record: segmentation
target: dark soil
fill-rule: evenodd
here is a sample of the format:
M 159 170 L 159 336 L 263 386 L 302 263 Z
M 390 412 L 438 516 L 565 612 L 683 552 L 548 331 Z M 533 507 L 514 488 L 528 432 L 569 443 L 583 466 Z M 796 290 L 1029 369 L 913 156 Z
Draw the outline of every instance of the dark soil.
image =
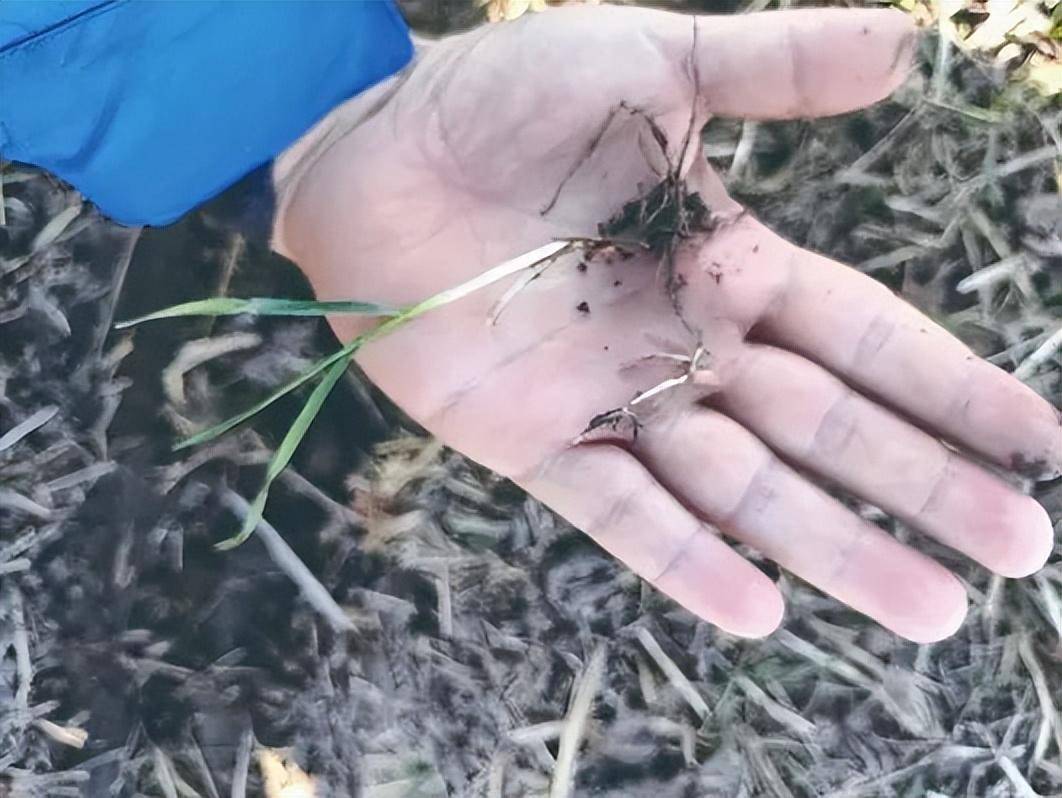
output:
M 994 580 L 941 548 L 918 542 L 969 581 L 974 609 L 959 636 L 935 646 L 909 645 L 786 576 L 777 577 L 791 604 L 785 629 L 764 642 L 741 642 L 695 620 L 509 483 L 426 438 L 355 372 L 337 387 L 272 497 L 266 516 L 354 624 L 344 631 L 317 614 L 257 537 L 232 552 L 213 549 L 239 525 L 224 501 L 230 490 L 252 496 L 271 450 L 298 409 L 300 396 L 279 402 L 247 428 L 197 451 L 172 453 L 174 439 L 241 409 L 337 345 L 323 322 L 269 319 L 174 320 L 114 334 L 109 322 L 223 290 L 234 296 L 310 296 L 293 265 L 222 230 L 206 209 L 167 229 L 132 234 L 82 207 L 54 237 L 47 225 L 79 201 L 68 189 L 36 171 L 9 163 L 3 170 L 8 222 L 0 242 L 0 796 L 220 796 L 265 794 L 250 748 L 290 746 L 322 796 L 546 795 L 573 692 L 600 644 L 606 657 L 576 767 L 577 796 L 999 796 L 1062 793 L 1058 725 L 1051 726 L 1045 698 L 1062 696 L 1062 560 L 1058 552 L 1036 580 Z M 939 319 L 977 349 L 1059 403 L 1062 369 L 1056 356 L 1030 367 L 1029 358 L 1062 324 L 1062 206 L 1050 157 L 1014 164 L 1049 145 L 1062 113 L 1009 87 L 994 73 L 958 58 L 948 81 L 950 104 L 991 107 L 1000 120 L 992 125 L 922 102 L 933 61 L 932 44 L 908 91 L 864 114 L 820 122 L 759 126 L 751 162 L 730 180 L 734 191 L 782 234 L 869 272 Z M 626 208 L 609 233 L 677 229 L 674 214 L 703 214 L 695 196 L 670 207 L 665 192 Z M 1000 241 L 1037 268 L 967 293 L 961 284 L 1003 257 Z M 705 133 L 709 151 L 724 172 L 746 127 L 720 120 Z M 1054 520 L 1062 520 L 1062 480 L 1034 488 Z M 906 539 L 913 534 L 855 502 L 859 512 Z M 182 375 L 173 369 L 194 353 L 201 362 Z

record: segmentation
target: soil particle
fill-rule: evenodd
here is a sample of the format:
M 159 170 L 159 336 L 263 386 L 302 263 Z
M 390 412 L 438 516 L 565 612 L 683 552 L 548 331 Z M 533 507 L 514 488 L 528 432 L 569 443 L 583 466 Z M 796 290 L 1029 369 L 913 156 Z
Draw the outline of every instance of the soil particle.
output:
M 1017 451 L 1011 456 L 1010 467 L 1016 474 L 1028 479 L 1041 480 L 1048 476 L 1057 476 L 1057 469 L 1053 468 L 1046 458 L 1029 458 Z
M 648 760 L 638 759 L 631 761 L 604 758 L 590 767 L 586 768 L 580 773 L 579 782 L 581 787 L 591 793 L 599 791 L 613 790 L 651 779 L 667 782 L 682 770 L 684 766 L 681 754 L 676 751 L 664 749 L 655 752 Z
M 599 234 L 605 238 L 636 240 L 645 243 L 653 254 L 659 258 L 664 256 L 672 247 L 676 237 L 689 235 L 692 231 L 709 231 L 713 228 L 710 210 L 699 194 L 687 192 L 683 183 L 669 176 L 644 195 L 628 202 L 609 220 L 599 225 Z

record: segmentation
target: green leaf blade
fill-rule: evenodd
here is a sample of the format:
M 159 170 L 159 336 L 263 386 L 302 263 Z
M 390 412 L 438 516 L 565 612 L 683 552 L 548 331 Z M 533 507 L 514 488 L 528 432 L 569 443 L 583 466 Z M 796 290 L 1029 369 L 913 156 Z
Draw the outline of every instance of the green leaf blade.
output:
M 358 301 L 331 301 L 297 300 L 264 297 L 246 298 L 216 297 L 210 299 L 198 300 L 170 306 L 146 315 L 116 323 L 115 329 L 124 329 L 150 321 L 187 316 L 222 316 L 243 314 L 267 316 L 313 316 L 336 315 L 364 315 L 390 317 L 398 315 L 400 311 L 393 308 L 373 303 Z
M 128 328 L 149 321 L 176 317 L 206 315 L 214 316 L 223 315 L 233 315 L 241 312 L 247 301 L 239 299 L 224 297 L 217 297 L 209 299 L 192 301 L 175 305 L 135 318 L 115 323 L 114 327 L 119 330 Z
M 293 300 L 270 298 L 254 298 L 247 300 L 251 308 L 247 312 L 259 315 L 274 315 L 297 316 L 350 315 L 394 316 L 401 312 L 394 308 L 373 303 L 360 301 L 334 300 L 325 301 L 311 300 Z
M 172 449 L 177 451 L 204 443 L 217 438 L 248 420 L 277 401 L 341 360 L 345 363 L 349 363 L 350 358 L 367 339 L 363 334 L 337 351 L 322 359 L 298 376 L 244 411 L 207 429 L 178 441 Z
M 391 316 L 359 336 L 334 353 L 319 361 L 308 370 L 246 410 L 212 427 L 179 441 L 174 447 L 175 451 L 208 442 L 235 428 L 317 375 L 342 358 L 350 358 L 361 346 L 387 335 L 417 317 L 436 308 L 458 300 L 471 293 L 505 278 L 571 251 L 573 247 L 572 241 L 559 239 L 513 258 L 474 277 L 464 283 L 436 294 L 416 304 L 394 311 L 388 311 Z M 272 302 L 301 303 L 301 300 L 268 300 Z M 232 302 L 246 303 L 253 300 L 226 300 Z M 337 303 L 311 303 L 316 305 Z M 366 303 L 345 303 L 361 305 Z
M 240 531 L 236 536 L 216 544 L 218 550 L 228 550 L 240 545 L 249 538 L 261 519 L 272 483 L 287 466 L 310 426 L 333 389 L 348 367 L 353 353 L 349 353 L 330 366 L 305 403 L 275 452 L 267 468 L 264 483 L 251 505 Z

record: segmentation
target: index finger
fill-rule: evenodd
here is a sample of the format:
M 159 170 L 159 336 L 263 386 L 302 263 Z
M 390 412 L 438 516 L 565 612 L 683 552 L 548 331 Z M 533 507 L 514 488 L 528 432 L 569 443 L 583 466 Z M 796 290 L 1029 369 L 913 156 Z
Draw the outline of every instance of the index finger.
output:
M 963 343 L 878 282 L 836 261 L 798 248 L 746 216 L 727 229 L 717 232 L 696 257 L 701 269 L 710 270 L 723 261 L 756 275 L 760 285 L 771 285 L 770 295 L 762 298 L 755 318 L 750 318 L 752 336 L 803 355 L 819 363 L 867 395 L 890 406 L 925 428 L 1030 478 L 1052 478 L 1062 472 L 1062 414 L 1025 384 L 973 354 Z
M 894 9 L 796 9 L 735 15 L 698 17 L 696 66 L 701 92 L 711 114 L 760 119 L 783 119 L 832 115 L 861 108 L 887 97 L 904 80 L 910 68 L 917 33 L 910 16 Z M 689 20 L 684 28 L 673 19 L 674 30 L 669 37 L 673 58 L 689 53 L 692 37 Z
M 609 444 L 583 444 L 566 450 L 521 483 L 523 487 L 570 521 L 647 581 L 697 615 L 734 635 L 759 638 L 772 632 L 781 621 L 784 605 L 778 589 L 765 574 L 740 556 L 666 490 L 631 453 Z
M 473 47 L 498 49 L 497 62 L 511 64 L 513 72 L 557 64 L 549 79 L 521 86 L 531 104 L 551 109 L 568 107 L 576 97 L 584 109 L 611 109 L 624 102 L 656 112 L 666 110 L 688 115 L 693 94 L 709 114 L 761 119 L 783 119 L 832 115 L 865 107 L 887 97 L 908 75 L 917 34 L 909 15 L 893 9 L 800 9 L 728 15 L 691 15 L 649 8 L 607 5 L 596 6 L 570 5 L 539 15 L 526 15 L 515 25 L 492 29 L 490 38 L 478 33 Z M 464 75 L 463 80 L 497 83 L 493 74 Z

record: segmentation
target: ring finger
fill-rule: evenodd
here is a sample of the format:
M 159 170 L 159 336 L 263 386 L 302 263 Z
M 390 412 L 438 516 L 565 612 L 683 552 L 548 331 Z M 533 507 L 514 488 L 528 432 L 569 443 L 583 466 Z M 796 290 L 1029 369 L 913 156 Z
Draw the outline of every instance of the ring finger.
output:
M 961 583 L 941 565 L 901 543 L 855 514 L 781 461 L 768 447 L 738 423 L 717 412 L 694 405 L 685 412 L 650 425 L 636 441 L 635 452 L 656 478 L 682 501 L 733 538 L 755 547 L 791 572 L 910 640 L 921 642 L 937 641 L 954 633 L 966 615 L 966 595 Z

